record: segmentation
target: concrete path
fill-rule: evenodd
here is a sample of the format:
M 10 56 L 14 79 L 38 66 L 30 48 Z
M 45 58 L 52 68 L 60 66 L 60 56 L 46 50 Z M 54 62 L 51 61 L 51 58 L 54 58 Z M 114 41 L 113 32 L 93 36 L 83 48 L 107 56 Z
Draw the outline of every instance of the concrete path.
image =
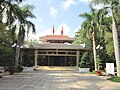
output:
M 120 83 L 116 83 L 106 80 L 107 77 L 97 76 L 89 74 L 82 74 L 78 72 L 70 71 L 47 71 L 43 70 L 45 71 L 33 71 L 25 72 L 14 75 L 8 76 L 3 77 L 5 78 L 0 78 L 0 90 L 120 90 Z

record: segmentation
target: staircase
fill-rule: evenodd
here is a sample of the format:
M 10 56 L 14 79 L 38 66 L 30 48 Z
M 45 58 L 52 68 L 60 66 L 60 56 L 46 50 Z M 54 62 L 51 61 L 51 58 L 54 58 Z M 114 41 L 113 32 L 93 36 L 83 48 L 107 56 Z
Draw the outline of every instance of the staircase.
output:
M 39 66 L 35 68 L 37 69 L 35 70 L 47 70 L 60 71 L 78 71 L 78 68 L 76 67 L 64 66 Z

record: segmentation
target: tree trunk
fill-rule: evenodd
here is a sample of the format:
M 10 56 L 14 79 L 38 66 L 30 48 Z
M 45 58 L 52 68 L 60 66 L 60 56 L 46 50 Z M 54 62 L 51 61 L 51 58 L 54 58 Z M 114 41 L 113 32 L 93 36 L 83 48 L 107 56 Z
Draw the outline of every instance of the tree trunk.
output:
M 94 62 L 92 58 L 94 57 L 92 57 L 93 55 L 91 51 L 89 54 L 90 56 L 89 60 L 90 58 L 90 71 L 91 73 L 94 69 Z
M 20 46 L 16 46 L 16 50 L 15 63 L 15 67 L 17 70 L 19 62 L 20 50 Z
M 112 19 L 112 26 L 113 38 L 114 44 L 115 56 L 117 69 L 117 76 L 120 76 L 120 55 L 119 48 L 118 35 L 117 31 L 116 22 L 114 19 L 114 16 Z
M 93 31 L 92 35 L 93 39 L 93 49 L 94 61 L 95 71 L 97 71 L 97 67 L 96 56 L 96 48 L 95 37 L 95 33 Z

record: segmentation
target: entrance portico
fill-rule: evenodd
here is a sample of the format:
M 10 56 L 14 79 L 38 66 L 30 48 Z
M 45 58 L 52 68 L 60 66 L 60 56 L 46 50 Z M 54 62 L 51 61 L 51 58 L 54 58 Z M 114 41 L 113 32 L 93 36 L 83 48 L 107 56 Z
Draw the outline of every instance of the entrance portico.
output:
M 39 49 L 35 50 L 35 60 L 34 58 L 35 62 L 35 65 L 38 65 L 43 66 L 41 65 L 50 66 L 78 66 L 79 58 L 79 51 L 73 50 L 60 50 L 56 49 L 50 50 L 46 49 L 42 50 L 44 49 Z
M 76 58 L 75 57 L 61 56 L 38 56 L 38 63 L 37 61 L 38 65 L 43 66 L 76 66 Z
M 45 66 L 77 66 L 79 65 L 80 55 L 81 50 L 82 52 L 88 50 L 87 48 L 84 48 L 80 45 L 68 45 L 58 44 L 60 45 L 54 44 L 48 44 L 50 45 L 46 44 L 40 44 L 36 46 L 34 46 L 34 62 L 36 67 L 36 65 Z
M 32 53 L 32 57 L 35 57 L 31 59 L 33 60 L 29 62 L 30 63 L 32 62 L 33 65 L 33 62 L 36 67 L 37 65 L 44 66 L 77 66 L 78 68 L 81 56 L 81 52 L 82 53 L 89 50 L 85 45 L 86 44 L 72 44 L 74 40 L 74 38 L 71 38 L 67 36 L 53 35 L 49 35 L 41 37 L 40 36 L 40 41 L 43 43 L 38 44 L 34 44 L 27 47 L 23 46 L 21 49 L 24 51 L 28 51 L 24 53 L 24 57 L 23 59 L 25 60 L 23 60 L 27 65 L 27 60 L 29 60 L 31 56 L 27 56 L 26 54 L 30 55 L 29 54 L 28 52 L 31 51 Z M 25 57 L 26 59 L 26 60 L 24 59 Z

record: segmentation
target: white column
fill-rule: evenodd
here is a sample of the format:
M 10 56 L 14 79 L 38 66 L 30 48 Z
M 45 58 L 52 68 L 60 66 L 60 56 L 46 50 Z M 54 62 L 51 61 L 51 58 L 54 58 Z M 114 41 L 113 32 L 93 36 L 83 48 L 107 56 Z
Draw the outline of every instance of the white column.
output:
M 56 54 L 58 54 L 58 49 L 56 49 Z
M 48 67 L 50 64 L 49 63 L 49 59 L 50 57 L 48 55 Z
M 78 68 L 79 64 L 79 51 L 76 51 L 76 65 Z
M 34 54 L 35 66 L 37 66 L 37 62 L 38 50 L 36 50 L 35 49 Z
M 66 55 L 65 57 L 65 67 L 66 65 Z

